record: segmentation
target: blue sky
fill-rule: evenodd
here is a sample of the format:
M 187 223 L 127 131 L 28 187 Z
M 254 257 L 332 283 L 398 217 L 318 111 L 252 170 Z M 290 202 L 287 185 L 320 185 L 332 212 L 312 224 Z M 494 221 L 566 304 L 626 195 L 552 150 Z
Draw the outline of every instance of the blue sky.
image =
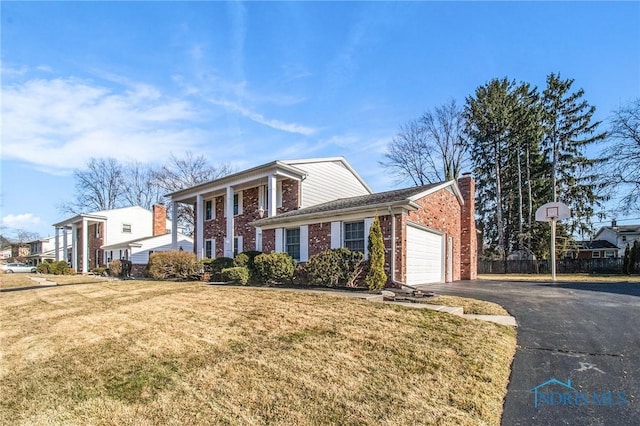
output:
M 5 235 L 20 227 L 51 236 L 53 223 L 66 217 L 56 207 L 73 196 L 72 169 L 84 166 L 90 157 L 111 156 L 123 161 L 135 160 L 159 165 L 171 153 L 178 155 L 188 150 L 208 157 L 212 163 L 230 163 L 239 170 L 273 160 L 326 156 L 344 156 L 376 191 L 391 189 L 396 185 L 379 164 L 388 143 L 402 124 L 454 98 L 461 104 L 479 86 L 493 78 L 506 77 L 543 87 L 546 75 L 553 71 L 576 80 L 573 87 L 585 89 L 585 98 L 597 108 L 596 117 L 604 121 L 617 108 L 640 96 L 640 2 L 543 2 L 521 3 L 499 2 L 252 2 L 248 3 L 198 2 L 23 2 L 1 1 L 2 123 L 0 215 Z

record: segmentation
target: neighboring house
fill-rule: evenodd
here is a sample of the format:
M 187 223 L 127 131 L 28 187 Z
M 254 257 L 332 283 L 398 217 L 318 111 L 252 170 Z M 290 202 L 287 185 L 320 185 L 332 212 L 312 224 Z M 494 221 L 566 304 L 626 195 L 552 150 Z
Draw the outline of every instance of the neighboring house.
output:
M 477 248 L 474 214 L 474 184 L 471 177 L 465 176 L 459 180 L 374 194 L 343 157 L 273 162 L 168 195 L 172 202 L 193 204 L 196 212 L 195 251 L 199 258 L 232 257 L 241 251 L 285 252 L 301 262 L 327 249 L 344 247 L 367 254 L 367 237 L 374 217 L 379 216 L 386 248 L 386 270 L 392 281 L 413 284 L 476 278 Z
M 0 235 L 0 260 L 5 261 L 3 260 L 7 260 L 11 258 L 12 251 L 11 242 L 4 237 Z
M 65 251 L 64 246 L 59 246 L 59 250 L 58 257 L 56 255 L 55 236 L 52 236 L 40 239 L 29 242 L 30 252 L 26 258 L 28 263 L 32 265 L 37 265 L 45 261 L 51 262 L 56 260 L 56 257 L 60 259 L 68 258 L 71 248 L 70 244 L 67 245 L 67 256 L 64 255 Z
M 124 258 L 124 253 L 128 253 L 128 258 L 132 263 L 132 269 L 131 274 L 134 276 L 144 276 L 147 265 L 149 261 L 149 256 L 154 253 L 173 250 L 171 234 L 165 234 L 138 239 L 101 247 L 104 251 L 108 252 L 112 255 L 117 255 Z M 178 234 L 177 246 L 179 250 L 193 252 L 194 247 L 192 238 L 183 234 Z M 115 259 L 120 257 L 114 256 Z
M 594 240 L 590 241 L 575 241 L 571 248 L 568 249 L 564 257 L 568 259 L 584 259 L 617 258 L 618 257 L 618 247 L 610 242 L 605 240 Z
M 55 243 L 55 251 L 58 255 L 57 260 L 68 260 L 73 268 L 80 273 L 86 273 L 99 266 L 107 266 L 109 261 L 118 258 L 128 258 L 130 252 L 126 249 L 122 251 L 104 250 L 103 247 L 147 237 L 166 234 L 170 224 L 166 218 L 166 207 L 159 205 L 154 205 L 152 211 L 137 206 L 80 214 L 53 225 L 56 231 L 54 239 Z M 69 259 L 61 259 L 61 247 L 71 246 Z
M 596 234 L 594 238 L 596 240 L 605 240 L 615 245 L 618 249 L 618 257 L 624 257 L 624 252 L 627 245 L 632 246 L 635 240 L 640 242 L 640 225 L 617 225 L 616 221 L 613 219 L 611 226 L 602 227 Z

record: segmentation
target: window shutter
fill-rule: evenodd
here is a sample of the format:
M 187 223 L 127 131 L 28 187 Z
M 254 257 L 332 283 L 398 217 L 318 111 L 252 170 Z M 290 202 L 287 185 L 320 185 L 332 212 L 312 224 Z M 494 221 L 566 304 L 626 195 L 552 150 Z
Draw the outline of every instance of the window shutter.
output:
M 241 236 L 236 236 L 237 246 L 236 250 L 238 254 L 243 252 L 243 237 Z
M 238 194 L 238 215 L 242 215 L 243 213 L 243 191 L 239 191 Z
M 276 185 L 276 207 L 278 208 L 282 208 L 283 204 L 283 196 L 282 181 L 278 181 Z
M 342 222 L 336 221 L 338 222 L 331 222 L 331 248 L 333 249 L 342 247 Z
M 256 227 L 256 246 L 255 250 L 258 251 L 262 251 L 262 230 L 260 227 Z
M 307 261 L 309 256 L 308 253 L 308 225 L 300 226 L 300 261 L 302 262 Z
M 370 230 L 374 219 L 372 218 L 365 218 L 364 221 L 364 251 L 365 259 L 369 257 L 368 249 L 368 245 Z
M 284 232 L 283 228 L 276 228 L 275 231 L 275 252 L 284 252 L 283 248 Z

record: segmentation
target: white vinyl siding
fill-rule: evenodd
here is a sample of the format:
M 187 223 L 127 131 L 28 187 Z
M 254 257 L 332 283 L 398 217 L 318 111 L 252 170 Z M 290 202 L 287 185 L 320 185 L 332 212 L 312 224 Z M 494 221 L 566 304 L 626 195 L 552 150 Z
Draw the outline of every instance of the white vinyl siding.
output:
M 299 168 L 307 173 L 307 177 L 302 182 L 302 203 L 301 207 L 308 207 L 341 198 L 370 194 L 366 187 L 358 180 L 354 174 L 339 161 L 331 161 L 329 162 L 305 163 L 296 163 L 295 167 Z
M 171 239 L 171 234 L 164 234 L 164 235 L 153 237 L 140 241 L 142 247 L 131 247 L 129 258 L 133 264 L 146 265 L 149 261 L 149 251 L 154 253 L 172 250 Z M 193 242 L 184 236 L 179 236 L 178 245 L 178 249 L 191 253 L 194 247 Z M 124 255 L 125 249 L 119 250 L 120 256 L 114 258 L 119 258 Z M 118 250 L 112 250 L 113 254 L 118 253 Z

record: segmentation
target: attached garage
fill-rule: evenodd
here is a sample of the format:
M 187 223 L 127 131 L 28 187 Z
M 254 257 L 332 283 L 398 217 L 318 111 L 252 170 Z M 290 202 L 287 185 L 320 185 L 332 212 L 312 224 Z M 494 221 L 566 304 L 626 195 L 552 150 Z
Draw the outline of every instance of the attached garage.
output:
M 407 235 L 406 248 L 406 283 L 410 285 L 441 282 L 445 282 L 444 263 L 444 235 L 409 223 L 406 228 Z

